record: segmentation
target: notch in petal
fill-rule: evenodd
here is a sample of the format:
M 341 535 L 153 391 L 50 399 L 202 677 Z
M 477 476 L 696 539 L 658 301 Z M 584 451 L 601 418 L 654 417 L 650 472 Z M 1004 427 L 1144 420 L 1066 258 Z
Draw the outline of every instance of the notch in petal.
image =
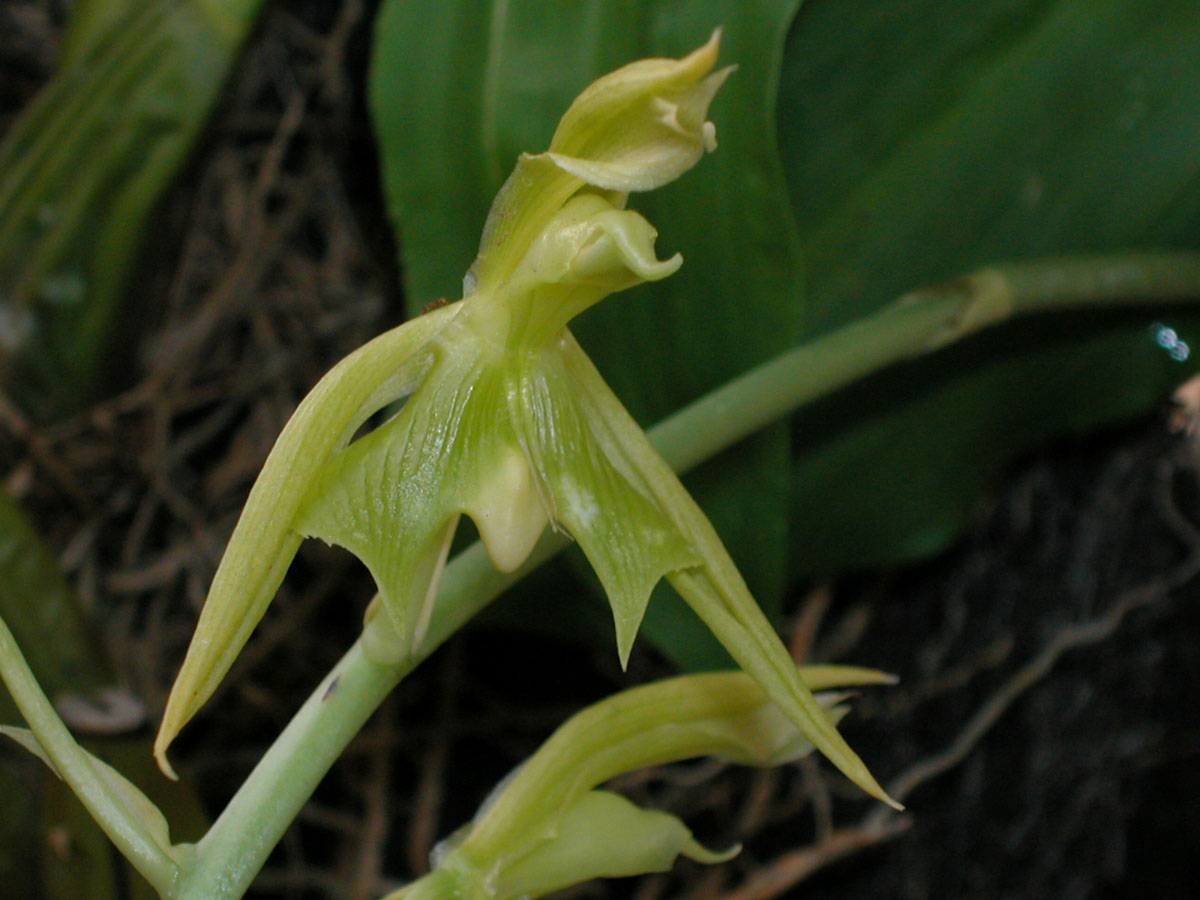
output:
M 525 561 L 549 519 L 531 472 L 509 422 L 505 370 L 490 358 L 491 348 L 468 326 L 459 326 L 435 349 L 438 359 L 423 385 L 391 420 L 330 458 L 319 470 L 295 519 L 299 532 L 344 547 L 361 559 L 371 572 L 401 644 L 393 654 L 401 659 L 423 641 L 445 556 L 460 514 L 472 516 L 496 567 L 508 572 Z
M 540 481 L 554 521 L 562 525 L 582 549 L 602 583 L 612 610 L 621 665 L 625 666 L 655 584 L 670 572 L 700 563 L 700 559 L 655 502 L 648 488 L 634 474 L 606 452 L 613 442 L 597 439 L 597 422 L 578 409 L 569 380 L 556 350 L 547 350 L 520 377 L 510 403 L 519 438 Z

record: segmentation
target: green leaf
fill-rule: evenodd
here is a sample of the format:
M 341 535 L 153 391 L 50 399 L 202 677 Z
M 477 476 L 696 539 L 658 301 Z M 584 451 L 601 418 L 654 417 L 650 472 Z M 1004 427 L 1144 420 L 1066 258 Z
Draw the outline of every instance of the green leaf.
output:
M 0 488 L 0 617 L 6 621 L 26 652 L 29 663 L 46 692 L 54 698 L 66 692 L 84 694 L 112 685 L 96 643 L 54 558 L 23 511 L 7 493 Z M 1 686 L 0 695 L 8 697 Z
M 891 4 L 813 0 L 800 11 L 788 40 L 779 108 L 780 146 L 805 247 L 810 336 L 865 315 L 910 289 L 947 280 L 991 262 L 1073 253 L 1200 245 L 1200 24 L 1193 5 L 1182 0 L 1030 0 L 965 4 L 916 0 Z M 797 434 L 803 454 L 794 475 L 795 574 L 888 562 L 934 552 L 955 536 L 986 487 L 1015 455 L 1060 434 L 1084 431 L 1146 411 L 1195 368 L 1158 347 L 1152 314 L 1103 315 L 1090 312 L 1016 323 L 922 362 L 883 374 L 800 415 Z M 1165 319 L 1194 347 L 1200 335 L 1200 319 L 1174 312 Z
M 91 764 L 112 792 L 155 841 L 164 853 L 170 854 L 174 851 L 170 843 L 168 824 L 160 809 L 136 786 L 104 761 L 93 755 L 87 754 Z M 39 758 L 57 775 L 61 775 L 32 732 L 24 728 L 0 725 L 0 733 L 14 741 Z
M 71 407 L 96 391 L 106 351 L 112 347 L 122 295 L 141 243 L 142 231 L 157 199 L 183 162 L 216 100 L 240 44 L 252 25 L 261 0 L 238 0 L 220 5 L 202 0 L 130 2 L 83 2 L 68 34 L 63 65 L 0 142 L 0 350 L 0 367 L 10 370 L 20 393 L 31 406 Z
M 521 151 L 548 146 L 555 124 L 577 92 L 598 75 L 641 56 L 682 56 L 723 26 L 722 60 L 739 65 L 712 107 L 721 151 L 706 158 L 702 171 L 633 204 L 663 229 L 660 242 L 667 254 L 680 250 L 685 262 L 679 274 L 587 312 L 572 328 L 638 421 L 648 425 L 739 372 L 794 343 L 802 331 L 798 248 L 775 146 L 774 99 L 782 43 L 798 0 L 708 0 L 681 8 L 676 3 L 625 0 L 567 5 L 546 0 L 517 4 L 462 0 L 426 7 L 390 0 L 380 10 L 370 72 L 371 108 L 380 146 L 389 210 L 400 236 L 407 297 L 413 312 L 437 297 L 457 296 L 493 195 Z M 777 607 L 786 575 L 790 440 L 783 427 L 771 429 L 725 456 L 721 463 L 688 483 L 730 546 L 755 595 L 769 611 Z M 673 656 L 712 666 L 727 659 L 705 629 L 672 598 L 676 611 L 652 603 L 645 628 Z M 753 215 L 729 216 L 733 201 Z

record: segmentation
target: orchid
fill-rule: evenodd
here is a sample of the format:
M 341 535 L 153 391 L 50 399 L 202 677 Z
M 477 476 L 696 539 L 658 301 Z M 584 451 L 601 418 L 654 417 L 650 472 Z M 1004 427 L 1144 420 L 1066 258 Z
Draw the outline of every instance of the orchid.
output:
M 434 871 L 383 900 L 416 900 L 451 897 L 493 900 L 540 896 L 595 877 L 617 877 L 669 870 L 680 855 L 705 863 L 723 862 L 738 852 L 738 846 L 720 853 L 703 848 L 680 819 L 666 812 L 643 809 L 598 785 L 625 772 L 699 756 L 712 756 L 736 764 L 761 767 L 784 765 L 812 752 L 814 748 L 750 678 L 738 671 L 676 677 L 624 691 L 575 714 L 493 792 L 473 820 L 433 850 Z M 873 670 L 839 666 L 812 666 L 799 669 L 799 677 L 812 691 L 889 682 L 891 677 Z M 838 717 L 845 712 L 842 693 L 821 693 L 820 703 Z
M 520 567 L 547 525 L 576 540 L 594 569 L 611 603 L 620 660 L 626 662 L 655 583 L 665 577 L 804 736 L 854 781 L 877 798 L 888 799 L 804 683 L 707 519 L 593 366 L 566 327 L 571 319 L 609 294 L 673 274 L 683 259 L 656 257 L 654 226 L 626 206 L 631 192 L 655 189 L 677 178 L 717 146 L 707 109 L 732 68 L 716 69 L 720 32 L 680 60 L 654 59 L 633 63 L 593 83 L 569 107 L 545 153 L 522 155 L 488 215 L 478 256 L 464 280 L 464 297 L 374 339 L 333 369 L 301 404 L 272 452 L 249 498 L 214 580 L 184 664 L 170 695 L 155 750 L 166 771 L 166 747 L 215 689 L 264 613 L 303 537 L 316 537 L 348 549 L 366 563 L 380 591 L 370 614 L 387 616 L 390 637 L 367 645 L 377 661 L 395 663 L 415 655 L 426 635 L 441 570 L 461 515 L 473 519 L 493 564 L 503 572 Z M 404 400 L 390 420 L 360 437 L 355 435 L 373 415 Z

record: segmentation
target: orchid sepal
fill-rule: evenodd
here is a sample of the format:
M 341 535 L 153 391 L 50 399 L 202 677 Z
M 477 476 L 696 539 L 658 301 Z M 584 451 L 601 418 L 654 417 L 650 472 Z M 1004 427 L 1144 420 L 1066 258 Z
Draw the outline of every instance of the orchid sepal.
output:
M 454 307 L 446 307 L 378 336 L 333 367 L 302 401 L 277 440 L 252 489 L 213 580 L 185 659 L 173 684 L 154 745 L 155 758 L 166 775 L 176 777 L 166 755 L 171 742 L 217 688 L 271 602 L 302 540 L 294 526 L 296 512 L 315 473 L 327 458 L 349 442 L 357 429 L 374 413 L 410 392 L 423 376 L 422 348 L 452 319 Z

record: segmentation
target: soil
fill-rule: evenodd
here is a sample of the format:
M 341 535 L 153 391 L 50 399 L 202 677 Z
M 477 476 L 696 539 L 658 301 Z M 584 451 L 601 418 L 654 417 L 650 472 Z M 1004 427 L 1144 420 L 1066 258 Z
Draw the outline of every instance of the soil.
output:
M 784 628 L 799 658 L 867 663 L 899 674 L 899 686 L 862 693 L 845 728 L 852 742 L 909 808 L 903 815 L 877 810 L 814 760 L 781 771 L 749 772 L 702 761 L 628 776 L 617 786 L 635 799 L 680 813 L 708 846 L 746 845 L 736 861 L 713 869 L 684 863 L 668 875 L 578 887 L 573 896 L 757 900 L 785 896 L 909 898 L 1146 898 L 1190 896 L 1200 874 L 1200 723 L 1194 686 L 1200 678 L 1200 502 L 1197 442 L 1163 411 L 1121 430 L 1054 448 L 1016 468 L 954 549 L 910 569 L 851 575 L 798 592 Z M 220 552 L 269 445 L 302 395 L 333 362 L 402 317 L 393 241 L 376 188 L 376 163 L 362 99 L 371 6 L 295 1 L 270 5 L 188 170 L 162 204 L 139 276 L 140 314 L 120 341 L 104 399 L 69 417 L 40 423 L 0 395 L 0 479 L 34 516 L 100 629 L 121 679 L 154 711 L 161 708 Z M 433 843 L 467 819 L 488 789 L 578 706 L 667 668 L 643 645 L 623 675 L 611 646 L 570 645 L 529 634 L 474 626 L 449 644 L 398 689 L 347 752 L 276 852 L 251 897 L 369 900 L 424 870 Z M 372 583 L 358 564 L 328 548 L 306 544 L 273 609 L 223 689 L 180 742 L 176 758 L 214 815 L 319 677 L 355 637 Z M 14 0 L 0 9 L 0 124 L 6 123 L 51 71 L 64 14 L 53 0 Z

